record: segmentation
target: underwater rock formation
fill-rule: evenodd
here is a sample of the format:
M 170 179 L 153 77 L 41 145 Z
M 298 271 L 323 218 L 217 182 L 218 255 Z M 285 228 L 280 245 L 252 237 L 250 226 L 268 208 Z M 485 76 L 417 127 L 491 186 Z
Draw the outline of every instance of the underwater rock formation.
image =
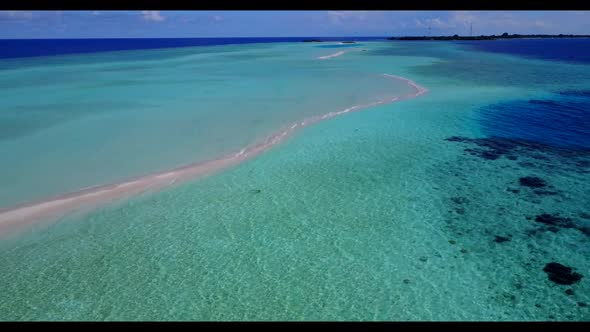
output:
M 572 271 L 574 269 L 555 262 L 551 262 L 546 265 L 543 271 L 547 273 L 549 279 L 554 282 L 558 284 L 565 285 L 570 285 L 578 282 L 582 279 L 583 275 Z
M 528 177 L 521 177 L 519 180 L 520 185 L 523 186 L 534 188 L 538 188 L 545 187 L 546 185 L 545 181 L 543 179 L 536 177 L 530 176 L 526 176 Z

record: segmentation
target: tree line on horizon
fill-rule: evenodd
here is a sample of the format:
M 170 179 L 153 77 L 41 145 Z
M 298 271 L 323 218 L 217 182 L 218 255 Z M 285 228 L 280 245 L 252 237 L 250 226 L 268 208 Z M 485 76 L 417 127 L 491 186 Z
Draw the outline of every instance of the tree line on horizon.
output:
M 531 38 L 590 38 L 590 35 L 584 35 L 562 34 L 555 35 L 543 34 L 508 34 L 506 32 L 500 35 L 491 35 L 469 36 L 460 36 L 456 34 L 452 36 L 412 36 L 392 37 L 386 38 L 389 40 L 487 40 L 508 39 Z

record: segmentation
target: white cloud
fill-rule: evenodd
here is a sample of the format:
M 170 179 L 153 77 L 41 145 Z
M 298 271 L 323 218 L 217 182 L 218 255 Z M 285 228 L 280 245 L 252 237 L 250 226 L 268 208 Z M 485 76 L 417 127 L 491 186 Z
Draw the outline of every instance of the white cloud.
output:
M 571 19 L 579 15 L 579 12 L 571 12 L 571 14 L 566 12 L 537 12 L 533 15 L 526 13 L 498 11 L 490 12 L 477 12 L 457 11 L 451 13 L 450 21 L 454 21 L 459 25 L 460 22 L 467 22 L 463 24 L 467 28 L 471 22 L 473 24 L 474 34 L 493 33 L 501 33 L 505 32 L 512 33 L 558 33 L 566 25 L 572 21 Z M 562 21 L 559 26 L 555 23 L 559 21 Z M 476 29 L 481 32 L 475 33 Z
M 513 33 L 559 33 L 565 31 L 574 31 L 579 30 L 581 18 L 575 20 L 582 15 L 578 12 L 528 12 L 492 11 L 451 11 L 446 17 L 440 18 L 415 18 L 413 21 L 415 27 L 421 29 L 433 28 L 432 34 L 452 34 L 457 33 L 461 35 L 468 35 L 471 31 L 471 25 L 473 29 L 473 35 L 488 34 L 500 34 L 504 32 Z
M 542 28 L 550 28 L 554 26 L 555 25 L 550 22 L 548 22 L 541 20 L 535 20 L 534 25 L 535 27 Z
M 415 26 L 419 28 L 423 28 L 428 26 L 423 22 L 423 20 L 418 19 L 414 19 Z
M 165 17 L 160 14 L 160 11 L 141 11 L 142 18 L 147 21 L 160 22 L 165 20 Z
M 436 18 L 432 19 L 416 19 L 414 20 L 416 28 L 426 28 L 445 29 L 455 28 L 456 24 L 453 22 L 448 21 L 440 19 L 441 18 Z
M 33 18 L 33 15 L 32 11 L 0 11 L 0 19 L 17 20 L 29 20 Z
M 212 17 L 213 20 L 217 22 L 223 20 L 223 17 L 218 15 L 216 15 Z
M 95 16 L 101 15 L 101 11 L 92 11 L 91 14 Z
M 340 24 L 345 21 L 349 21 L 353 20 L 362 21 L 366 20 L 370 12 L 368 11 L 328 11 L 327 14 L 329 19 L 331 23 L 336 24 Z

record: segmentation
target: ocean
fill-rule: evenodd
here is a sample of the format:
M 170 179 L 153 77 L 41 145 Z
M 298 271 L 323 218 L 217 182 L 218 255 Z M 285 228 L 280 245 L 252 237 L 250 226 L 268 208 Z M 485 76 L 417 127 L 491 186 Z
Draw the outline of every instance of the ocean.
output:
M 238 156 L 247 147 L 279 137 L 267 150 L 210 174 L 100 204 L 86 211 L 68 211 L 49 222 L 37 222 L 0 239 L 0 320 L 153 320 L 508 321 L 588 321 L 590 254 L 587 243 L 590 232 L 590 123 L 589 119 L 590 63 L 578 53 L 590 45 L 588 40 L 534 40 L 545 47 L 528 47 L 530 41 L 428 42 L 361 40 L 353 47 L 347 44 L 286 41 L 147 49 L 121 50 L 109 48 L 102 52 L 24 56 L 28 51 L 9 51 L 21 55 L 0 60 L 0 155 L 0 216 L 14 206 L 36 202 L 89 187 L 111 184 L 229 155 Z
M 116 51 L 135 50 L 158 49 L 205 46 L 244 44 L 288 42 L 300 42 L 306 40 L 320 39 L 324 41 L 364 41 L 385 39 L 385 37 L 266 37 L 262 38 L 248 37 L 240 38 L 122 38 L 116 39 L 110 38 L 102 39 L 98 38 L 92 39 L 0 39 L 0 58 L 19 58 L 45 56 Z

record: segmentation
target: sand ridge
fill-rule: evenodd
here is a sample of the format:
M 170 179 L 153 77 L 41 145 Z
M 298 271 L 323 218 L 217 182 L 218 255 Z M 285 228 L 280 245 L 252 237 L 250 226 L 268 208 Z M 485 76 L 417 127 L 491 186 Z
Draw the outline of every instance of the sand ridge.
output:
M 324 56 L 321 56 L 316 59 L 324 60 L 343 55 L 346 52 L 342 51 L 340 51 L 338 52 Z
M 191 164 L 173 169 L 146 175 L 115 184 L 95 186 L 74 192 L 57 196 L 40 201 L 23 204 L 9 208 L 0 209 L 0 235 L 22 229 L 26 226 L 40 221 L 59 218 L 70 212 L 81 209 L 91 209 L 109 202 L 129 197 L 143 192 L 159 190 L 169 186 L 208 175 L 256 156 L 276 145 L 299 129 L 320 121 L 351 112 L 355 112 L 371 107 L 417 97 L 427 92 L 427 89 L 408 79 L 396 75 L 382 74 L 383 76 L 403 81 L 414 88 L 415 92 L 409 95 L 353 106 L 340 111 L 330 112 L 320 116 L 315 116 L 289 126 L 285 129 L 255 144 L 242 149 L 238 152 L 207 161 Z

